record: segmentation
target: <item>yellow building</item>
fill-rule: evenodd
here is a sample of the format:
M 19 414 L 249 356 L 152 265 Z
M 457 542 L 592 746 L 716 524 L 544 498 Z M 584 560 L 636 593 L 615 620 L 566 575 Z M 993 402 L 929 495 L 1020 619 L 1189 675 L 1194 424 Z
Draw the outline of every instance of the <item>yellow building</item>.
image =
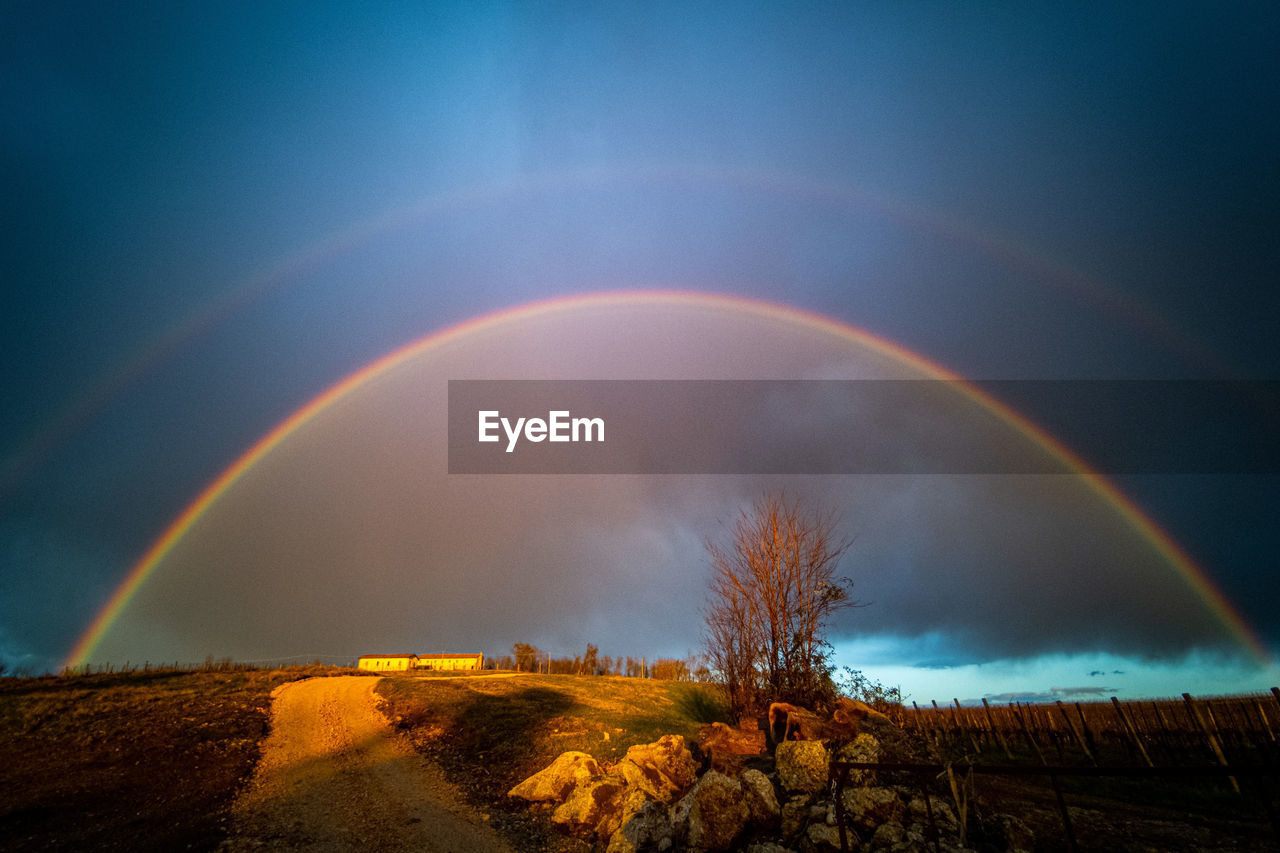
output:
M 367 655 L 359 657 L 357 667 L 361 669 L 367 669 L 377 671 L 406 671 L 415 669 L 418 661 L 418 656 L 414 654 L 392 654 L 388 655 Z
M 412 654 L 364 655 L 358 659 L 357 668 L 381 672 L 398 672 L 419 670 L 430 671 L 480 671 L 483 667 L 483 653 L 443 653 L 422 655 Z
M 435 671 L 480 671 L 483 667 L 483 653 L 444 653 L 442 654 L 426 654 L 417 656 L 417 668 Z

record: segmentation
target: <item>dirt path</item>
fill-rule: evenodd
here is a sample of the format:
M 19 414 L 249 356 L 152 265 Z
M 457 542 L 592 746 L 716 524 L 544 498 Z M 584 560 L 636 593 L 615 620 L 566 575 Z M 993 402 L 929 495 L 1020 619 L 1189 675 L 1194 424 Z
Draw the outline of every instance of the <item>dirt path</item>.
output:
M 313 679 L 282 685 L 273 695 L 271 731 L 251 783 L 234 804 L 232 836 L 222 847 L 232 851 L 262 850 L 349 851 L 426 851 L 430 853 L 510 853 L 511 849 L 485 821 L 485 817 L 468 808 L 442 774 L 396 736 L 376 706 L 373 690 L 378 678 L 349 676 Z

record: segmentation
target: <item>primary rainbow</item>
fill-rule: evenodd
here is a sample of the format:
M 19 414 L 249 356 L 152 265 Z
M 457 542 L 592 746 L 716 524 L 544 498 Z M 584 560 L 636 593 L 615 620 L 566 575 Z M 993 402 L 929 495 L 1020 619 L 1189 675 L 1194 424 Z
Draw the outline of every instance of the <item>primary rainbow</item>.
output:
M 561 297 L 501 310 L 443 329 L 397 349 L 346 377 L 280 423 L 209 484 L 141 557 L 69 653 L 64 666 L 75 669 L 88 663 L 99 643 L 139 589 L 186 533 L 242 476 L 306 422 L 368 380 L 381 375 L 429 349 L 443 346 L 476 332 L 508 323 L 581 307 L 607 307 L 649 303 L 682 305 L 737 312 L 784 321 L 851 341 L 911 367 L 933 378 L 955 382 L 969 396 L 1041 446 L 1045 451 L 1072 470 L 1131 527 L 1157 551 L 1225 627 L 1258 662 L 1267 666 L 1271 660 L 1262 642 L 1232 605 L 1180 546 L 1113 485 L 1036 424 L 952 372 L 899 345 L 823 315 L 743 297 L 676 291 L 624 291 Z

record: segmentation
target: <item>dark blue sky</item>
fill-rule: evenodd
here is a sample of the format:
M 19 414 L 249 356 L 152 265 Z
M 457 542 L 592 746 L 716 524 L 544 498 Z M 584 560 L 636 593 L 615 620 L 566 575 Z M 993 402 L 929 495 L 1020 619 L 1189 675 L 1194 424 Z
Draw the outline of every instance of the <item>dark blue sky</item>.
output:
M 629 287 L 743 294 L 820 313 L 884 336 L 969 378 L 1280 378 L 1280 350 L 1274 343 L 1280 246 L 1280 69 L 1273 58 L 1280 13 L 1262 4 L 899 4 L 610 4 L 603 8 L 548 4 L 389 4 L 377 8 L 313 3 L 7 4 L 0 53 L 0 161 L 5 185 L 0 242 L 0 390 L 0 659 L 38 669 L 57 664 L 130 566 L 203 487 L 273 425 L 336 381 L 399 345 L 470 317 L 548 297 Z M 1196 558 L 1272 645 L 1277 642 L 1275 477 L 1133 477 L 1121 483 Z

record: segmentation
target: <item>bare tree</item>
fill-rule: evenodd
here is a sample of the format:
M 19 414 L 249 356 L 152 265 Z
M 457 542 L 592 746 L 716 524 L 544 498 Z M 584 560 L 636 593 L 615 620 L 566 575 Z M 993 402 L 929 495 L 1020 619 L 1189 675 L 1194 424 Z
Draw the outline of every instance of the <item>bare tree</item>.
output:
M 517 670 L 524 672 L 534 672 L 538 670 L 538 663 L 541 653 L 537 647 L 531 644 L 517 642 L 513 646 L 513 654 Z
M 598 647 L 588 642 L 585 654 L 580 658 L 575 659 L 577 666 L 577 675 L 595 675 L 598 664 Z
M 816 511 L 781 494 L 767 494 L 740 516 L 726 545 L 708 542 L 712 571 L 707 612 L 706 648 L 713 667 L 724 679 L 734 713 L 756 711 L 767 699 L 817 706 L 833 697 L 826 632 L 832 613 L 855 604 L 849 594 L 853 582 L 834 573 L 850 542 L 836 539 L 834 516 L 829 512 Z
M 679 659 L 661 658 L 654 661 L 652 665 L 652 675 L 655 680 L 684 681 L 690 680 L 689 668 L 687 662 Z

